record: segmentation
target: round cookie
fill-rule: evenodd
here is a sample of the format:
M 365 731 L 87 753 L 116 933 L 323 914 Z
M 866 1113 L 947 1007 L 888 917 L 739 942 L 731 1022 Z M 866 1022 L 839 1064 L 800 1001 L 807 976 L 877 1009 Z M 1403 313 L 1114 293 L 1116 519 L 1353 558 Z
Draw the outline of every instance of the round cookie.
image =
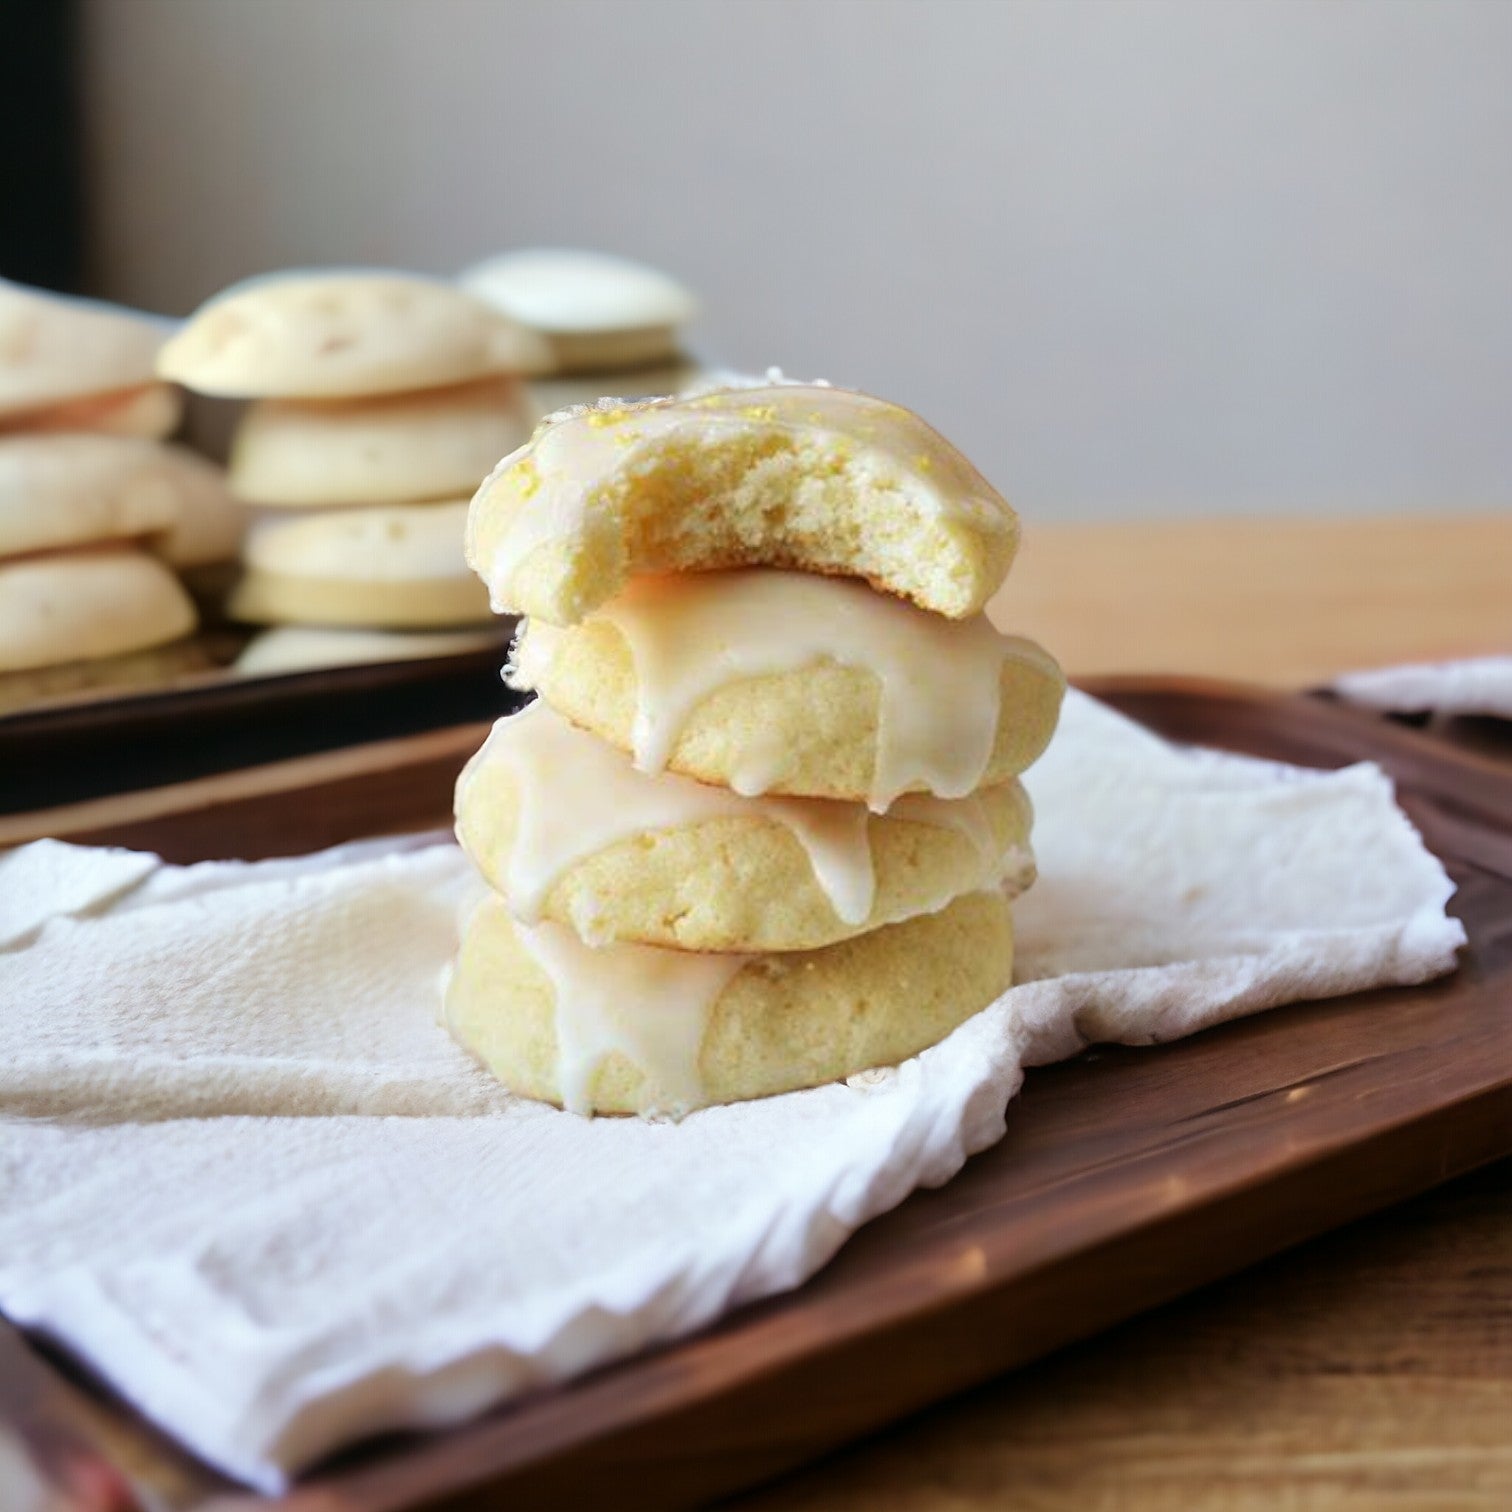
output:
M 59 295 L 0 278 L 0 417 L 9 417 L 82 398 L 138 387 L 152 381 L 155 361 L 169 324 L 113 305 Z
M 34 432 L 91 432 L 149 439 L 162 439 L 173 433 L 181 423 L 184 405 L 181 392 L 170 384 L 155 381 L 138 386 L 64 401 L 33 410 L 0 416 L 0 434 L 16 431 Z
M 261 400 L 248 407 L 235 433 L 229 463 L 230 486 L 239 498 L 258 504 L 289 506 L 354 505 L 450 498 L 469 494 L 504 454 L 518 446 L 529 433 L 531 419 L 520 380 L 506 374 L 440 389 L 352 400 Z
M 304 625 L 280 625 L 257 634 L 247 645 L 235 662 L 235 671 L 244 676 L 271 676 L 342 665 L 374 664 L 458 655 L 501 645 L 500 634 L 493 630 L 452 632 L 440 631 L 401 632 Z
M 950 622 L 853 582 L 798 573 L 747 570 L 637 579 L 618 597 L 569 630 L 528 621 L 517 646 L 511 677 L 517 687 L 534 690 L 575 723 L 633 755 L 643 771 L 671 770 L 748 795 L 770 793 L 865 802 L 878 812 L 909 791 L 957 798 L 1014 777 L 1037 759 L 1052 736 L 1066 684 L 1058 666 L 1037 644 L 999 633 L 984 616 Z
M 637 773 L 623 753 L 576 728 L 538 701 L 520 713 L 500 720 L 458 780 L 455 805 L 458 839 L 515 916 L 530 923 L 550 918 L 593 944 L 630 941 L 692 951 L 786 951 L 812 949 L 944 906 L 957 895 L 1001 885 L 1017 894 L 1033 879 L 1029 803 L 1014 781 L 959 800 L 902 797 L 885 816 L 829 800 L 750 798 L 670 774 Z
M 622 258 L 582 249 L 547 249 L 519 250 L 484 261 L 459 275 L 461 286 L 525 326 L 545 334 L 551 343 L 557 372 L 574 373 L 633 368 L 667 360 L 676 350 L 678 329 L 697 314 L 697 301 L 687 289 L 659 270 Z
M 153 537 L 167 559 L 184 566 L 234 556 L 242 528 L 242 512 L 228 497 L 220 469 L 188 449 L 138 438 L 78 432 L 0 436 L 0 558 L 97 542 Z
M 503 460 L 474 497 L 468 532 L 468 559 L 488 585 L 495 607 L 560 625 L 574 624 L 639 574 L 763 565 L 854 577 L 951 619 L 978 613 L 1004 579 L 1016 549 L 1019 523 L 1011 507 L 958 451 L 912 412 L 868 395 L 819 385 L 776 383 L 631 404 L 608 404 L 552 416 L 542 423 L 529 443 Z
M 0 562 L 0 672 L 13 672 L 109 657 L 171 642 L 193 631 L 198 620 L 192 603 L 172 572 L 154 557 L 129 547 L 109 547 Z
M 491 619 L 485 592 L 462 559 L 461 536 L 467 506 L 460 502 L 398 505 L 323 513 L 286 520 L 262 521 L 249 534 L 243 554 L 247 570 L 230 599 L 227 610 L 233 618 L 255 623 L 302 623 L 380 628 L 429 628 L 483 623 Z
M 330 399 L 381 394 L 455 384 L 495 373 L 537 371 L 550 360 L 542 339 L 456 287 L 438 280 L 398 272 L 329 270 L 268 275 L 235 285 L 205 303 L 158 353 L 158 375 L 204 393 L 226 397 Z
M 187 637 L 164 645 L 116 655 L 18 671 L 0 672 L 0 716 L 42 704 L 91 695 L 166 687 L 189 675 L 212 670 L 215 663 L 199 640 Z
M 810 1087 L 906 1059 L 940 1040 L 1011 986 L 1013 939 L 1009 902 L 995 891 L 960 896 L 946 908 L 814 951 L 755 956 L 701 955 L 623 944 L 594 949 L 558 925 L 517 926 L 501 900 L 490 894 L 465 927 L 460 954 L 446 989 L 445 1021 L 451 1033 L 512 1091 L 583 1113 L 672 1113 Z

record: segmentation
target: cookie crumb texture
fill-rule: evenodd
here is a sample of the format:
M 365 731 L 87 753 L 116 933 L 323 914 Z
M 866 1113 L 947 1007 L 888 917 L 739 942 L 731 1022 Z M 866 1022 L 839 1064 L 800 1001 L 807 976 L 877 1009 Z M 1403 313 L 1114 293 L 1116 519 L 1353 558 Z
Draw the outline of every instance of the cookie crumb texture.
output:
M 1002 583 L 1018 544 L 1018 520 L 1009 505 L 953 447 L 912 413 L 869 396 L 827 387 L 785 384 L 633 405 L 607 404 L 548 418 L 531 443 L 506 460 L 478 493 L 470 522 L 469 561 L 489 585 L 496 608 L 560 625 L 575 624 L 637 575 L 765 565 L 856 578 L 952 619 L 978 613 Z

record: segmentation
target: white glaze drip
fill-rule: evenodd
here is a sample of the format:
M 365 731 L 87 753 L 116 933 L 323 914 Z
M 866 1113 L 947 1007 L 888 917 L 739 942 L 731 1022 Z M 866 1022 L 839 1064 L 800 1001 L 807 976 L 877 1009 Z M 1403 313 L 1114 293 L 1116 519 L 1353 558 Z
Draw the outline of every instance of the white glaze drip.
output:
M 520 713 L 499 720 L 458 781 L 457 811 L 466 810 L 483 771 L 503 767 L 517 786 L 518 819 L 506 869 L 510 910 L 527 922 L 538 921 L 553 886 L 570 866 L 633 835 L 685 827 L 724 817 L 759 819 L 785 826 L 803 847 L 817 882 L 841 921 L 853 925 L 865 922 L 873 906 L 875 879 L 866 811 L 856 805 L 818 799 L 745 797 L 672 774 L 649 775 L 636 770 L 621 752 L 574 727 L 539 700 Z M 592 935 L 592 919 L 583 919 L 584 933 Z
M 876 760 L 867 802 L 878 813 L 916 785 L 939 797 L 962 798 L 980 785 L 995 743 L 999 719 L 1002 666 L 1011 657 L 1033 662 L 1058 681 L 1058 672 L 1046 654 L 1031 642 L 1001 635 L 983 615 L 956 622 L 928 613 L 856 582 L 795 572 L 753 570 L 638 578 L 595 614 L 617 628 L 629 647 L 637 678 L 637 702 L 631 738 L 635 764 L 649 773 L 664 770 L 689 715 L 707 696 L 730 683 L 830 661 L 872 673 L 880 689 Z M 778 754 L 764 747 L 738 766 L 732 780 L 747 794 L 769 790 L 783 774 Z M 537 681 L 562 635 L 532 623 L 519 661 L 520 674 L 528 682 Z
M 595 948 L 584 944 L 568 929 L 549 923 L 517 927 L 521 943 L 550 979 L 554 988 L 558 1086 L 564 1107 L 576 1113 L 590 1113 L 592 1079 L 609 1056 L 618 1051 L 642 1071 L 646 1079 L 650 1109 L 677 1116 L 706 1102 L 698 1060 L 712 1007 L 749 958 L 736 955 L 697 954 L 631 944 Z

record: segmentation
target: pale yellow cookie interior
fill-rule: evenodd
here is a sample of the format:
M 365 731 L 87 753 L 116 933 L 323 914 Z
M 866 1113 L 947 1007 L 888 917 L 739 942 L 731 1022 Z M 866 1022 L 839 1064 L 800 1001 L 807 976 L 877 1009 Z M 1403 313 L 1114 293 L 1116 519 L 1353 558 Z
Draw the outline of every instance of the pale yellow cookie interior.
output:
M 683 1107 L 739 1101 L 824 1084 L 871 1068 L 896 1064 L 933 1044 L 995 999 L 1012 983 L 1013 935 L 1009 903 L 999 892 L 967 893 L 938 913 L 917 917 L 816 951 L 755 955 L 742 964 L 710 1003 L 697 1052 L 697 1093 L 679 1099 Z M 453 1035 L 513 1092 L 561 1105 L 557 988 L 499 898 L 491 894 L 469 921 L 446 993 L 445 1020 Z M 611 1044 L 615 1036 L 605 1031 L 603 1057 L 586 1080 L 584 1113 L 643 1113 L 667 1109 L 667 1093 L 640 1063 Z M 633 1000 L 634 970 L 628 972 L 624 1014 L 656 1013 L 664 1004 Z M 610 946 L 607 951 L 638 951 L 646 947 Z
M 631 576 L 760 565 L 855 577 L 951 619 L 976 614 L 1001 584 L 1017 548 L 1017 519 L 1009 505 L 955 449 L 913 413 L 869 396 L 822 386 L 784 384 L 565 413 L 544 422 L 530 444 L 505 460 L 478 492 L 469 521 L 468 556 L 500 611 L 520 612 L 560 626 L 574 624 L 617 592 Z

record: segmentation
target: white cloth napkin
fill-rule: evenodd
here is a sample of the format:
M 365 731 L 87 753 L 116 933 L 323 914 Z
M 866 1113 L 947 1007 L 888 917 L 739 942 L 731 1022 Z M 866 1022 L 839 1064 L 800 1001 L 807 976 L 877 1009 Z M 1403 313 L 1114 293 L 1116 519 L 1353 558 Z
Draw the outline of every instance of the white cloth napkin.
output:
M 1369 765 L 1325 775 L 1167 745 L 1103 707 L 1073 695 L 1054 746 L 1031 775 L 1042 880 L 1018 907 L 1022 983 L 939 1045 L 899 1068 L 776 1099 L 697 1112 L 679 1124 L 580 1118 L 509 1097 L 436 1027 L 437 983 L 454 947 L 456 913 L 478 886 L 457 850 L 441 841 L 370 842 L 296 861 L 168 867 L 110 851 L 34 846 L 0 862 L 0 918 L 18 944 L 0 957 L 0 1301 L 11 1318 L 61 1338 L 142 1409 L 213 1464 L 267 1491 L 335 1446 L 388 1426 L 452 1424 L 493 1404 L 706 1324 L 733 1306 L 796 1285 L 826 1262 L 854 1229 L 998 1139 L 1024 1066 L 1069 1055 L 1091 1040 L 1157 1042 L 1288 1000 L 1426 979 L 1451 970 L 1464 932 L 1443 910 L 1453 888 Z
M 1448 715 L 1488 715 L 1512 720 L 1512 654 L 1446 662 L 1401 665 L 1346 674 L 1335 681 L 1334 690 L 1347 700 L 1386 711 L 1408 713 L 1431 711 Z

